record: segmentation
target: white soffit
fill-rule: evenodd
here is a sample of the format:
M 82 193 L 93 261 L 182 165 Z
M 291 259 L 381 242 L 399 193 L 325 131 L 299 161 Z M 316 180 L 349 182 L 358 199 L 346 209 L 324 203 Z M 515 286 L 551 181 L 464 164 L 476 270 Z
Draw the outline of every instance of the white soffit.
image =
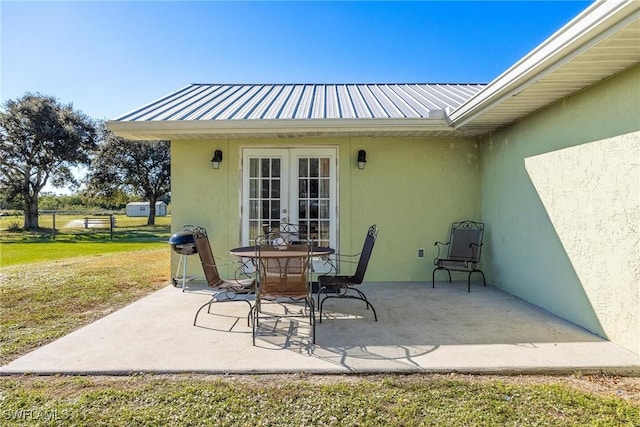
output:
M 632 66 L 640 62 L 640 1 L 612 1 L 596 2 L 508 70 L 493 81 L 483 90 L 450 115 L 451 123 L 455 129 L 469 135 L 482 135 L 512 123 L 552 103 Z

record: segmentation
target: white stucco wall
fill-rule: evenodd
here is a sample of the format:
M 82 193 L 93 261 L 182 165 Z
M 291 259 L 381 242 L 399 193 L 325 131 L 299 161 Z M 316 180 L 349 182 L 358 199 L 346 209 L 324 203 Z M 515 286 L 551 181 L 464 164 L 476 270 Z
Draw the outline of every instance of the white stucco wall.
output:
M 492 283 L 588 329 L 640 355 L 640 67 L 636 67 L 558 103 L 484 139 L 482 171 L 482 217 L 488 227 L 484 269 Z

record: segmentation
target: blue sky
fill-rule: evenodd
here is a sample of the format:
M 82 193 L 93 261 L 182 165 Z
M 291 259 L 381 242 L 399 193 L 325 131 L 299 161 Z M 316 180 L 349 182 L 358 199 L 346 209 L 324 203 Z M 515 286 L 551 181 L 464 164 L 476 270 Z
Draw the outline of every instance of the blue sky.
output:
M 506 1 L 323 2 L 200 2 L 126 1 L 14 2 L 4 0 L 0 3 L 1 45 L 1 102 L 33 92 L 52 95 L 97 119 L 111 119 L 191 83 L 382 83 L 488 83 L 587 7 L 591 1 Z

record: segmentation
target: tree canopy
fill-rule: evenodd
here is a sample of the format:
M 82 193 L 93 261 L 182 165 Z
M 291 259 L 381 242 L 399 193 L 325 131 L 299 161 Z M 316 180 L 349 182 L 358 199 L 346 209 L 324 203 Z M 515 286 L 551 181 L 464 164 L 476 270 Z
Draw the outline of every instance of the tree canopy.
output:
M 170 145 L 168 141 L 138 141 L 125 139 L 114 134 L 102 124 L 100 128 L 101 140 L 97 155 L 93 160 L 88 178 L 87 190 L 97 196 L 112 197 L 116 192 L 121 191 L 143 197 L 149 204 L 149 210 L 148 225 L 155 225 L 155 206 L 157 201 L 170 191 Z
M 96 147 L 96 129 L 93 120 L 81 112 L 74 109 L 72 104 L 62 104 L 55 97 L 38 94 L 27 93 L 20 98 L 6 101 L 0 114 L 0 192 L 7 195 L 8 201 L 21 196 L 24 202 L 24 229 L 29 230 L 38 229 L 38 195 L 48 183 L 56 186 L 77 185 L 77 181 L 71 171 L 71 167 L 88 164 L 92 153 Z

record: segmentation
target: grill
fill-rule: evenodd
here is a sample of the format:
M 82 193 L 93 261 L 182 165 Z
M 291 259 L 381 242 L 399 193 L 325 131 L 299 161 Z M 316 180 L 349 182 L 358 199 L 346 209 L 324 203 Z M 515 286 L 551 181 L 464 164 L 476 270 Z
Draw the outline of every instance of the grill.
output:
M 169 243 L 174 251 L 179 254 L 184 255 L 191 255 L 197 253 L 197 251 L 194 240 L 192 231 L 187 230 L 177 232 L 172 235 L 169 240 Z
M 173 251 L 181 255 L 177 268 L 176 275 L 172 279 L 173 285 L 177 287 L 181 284 L 182 290 L 184 293 L 186 282 L 194 279 L 194 276 L 187 276 L 187 266 L 188 256 L 198 253 L 196 247 L 192 229 L 189 227 L 185 226 L 183 231 L 177 232 L 171 235 L 168 242 L 170 244 Z M 183 272 L 180 278 L 180 272 Z

